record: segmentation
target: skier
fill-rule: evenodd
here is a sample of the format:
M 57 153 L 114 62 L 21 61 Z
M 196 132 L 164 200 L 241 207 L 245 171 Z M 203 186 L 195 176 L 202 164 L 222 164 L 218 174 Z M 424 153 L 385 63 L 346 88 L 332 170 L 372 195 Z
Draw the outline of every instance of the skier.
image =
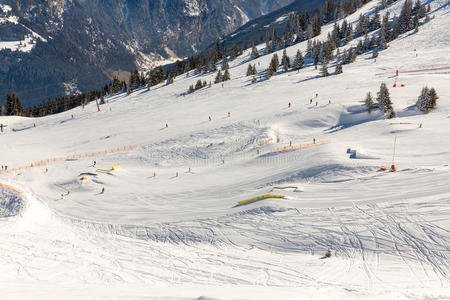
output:
M 105 192 L 105 188 L 103 186 L 102 189 L 101 194 L 104 194 Z
M 210 115 L 209 117 L 209 121 L 211 121 L 212 120 Z
M 313 144 L 317 143 L 316 142 L 316 139 L 314 137 L 313 139 Z
M 230 112 L 228 112 L 228 117 L 230 117 Z
M 96 161 L 93 162 L 93 167 L 97 166 L 96 165 Z
M 5 171 L 7 171 L 8 167 L 9 166 L 5 165 Z
M 315 106 L 318 106 L 318 103 L 317 100 Z
M 288 106 L 289 109 L 291 107 L 291 103 L 289 101 Z
M 311 105 L 313 100 L 311 99 L 310 99 L 310 103 Z
M 318 93 L 316 93 L 316 98 L 318 98 Z
M 329 100 L 329 104 L 331 104 L 331 100 Z
M 166 122 L 166 128 L 168 128 L 168 124 Z

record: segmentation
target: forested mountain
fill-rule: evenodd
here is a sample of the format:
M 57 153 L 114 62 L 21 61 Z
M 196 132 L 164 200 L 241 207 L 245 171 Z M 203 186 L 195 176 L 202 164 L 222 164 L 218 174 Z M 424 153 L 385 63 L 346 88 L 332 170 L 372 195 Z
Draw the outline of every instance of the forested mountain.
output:
M 169 58 L 184 57 L 204 48 L 218 37 L 228 34 L 248 21 L 290 4 L 294 0 L 144 0 L 140 1 L 122 0 L 1 0 L 0 8 L 0 95 L 10 92 L 16 92 L 25 106 L 40 102 L 44 99 L 98 88 L 100 82 L 107 82 L 114 75 L 124 71 L 129 72 L 137 65 L 148 68 L 155 62 Z

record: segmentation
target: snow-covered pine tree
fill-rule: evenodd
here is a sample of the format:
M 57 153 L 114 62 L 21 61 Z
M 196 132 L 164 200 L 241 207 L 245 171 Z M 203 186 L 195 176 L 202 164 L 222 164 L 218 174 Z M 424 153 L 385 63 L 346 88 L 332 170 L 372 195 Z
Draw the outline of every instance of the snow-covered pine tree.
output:
M 394 16 L 392 28 L 392 40 L 397 39 L 400 33 L 400 27 L 398 18 L 395 16 Z
M 377 99 L 378 106 L 381 110 L 383 113 L 387 113 L 393 111 L 392 102 L 390 98 L 389 90 L 388 89 L 385 83 L 384 82 L 380 85 L 380 89 L 377 95 Z
M 427 104 L 429 101 L 429 89 L 426 85 L 425 87 L 423 87 L 416 103 L 417 108 L 422 111 L 425 112 L 427 112 Z
M 295 58 L 294 65 L 295 70 L 299 71 L 299 70 L 303 68 L 303 58 L 302 54 L 300 50 L 298 50 Z
M 374 103 L 373 98 L 370 92 L 368 92 L 365 99 L 365 104 L 367 112 L 370 114 L 374 106 Z
M 360 39 L 357 45 L 356 50 L 357 55 L 360 55 L 364 53 L 364 46 L 362 40 Z
M 280 63 L 279 60 L 277 53 L 275 53 L 272 58 L 270 64 L 269 68 L 271 69 L 273 75 L 274 74 L 277 72 L 278 72 Z
M 436 107 L 437 101 L 439 98 L 437 95 L 436 90 L 433 88 L 429 89 L 426 85 L 422 90 L 420 96 L 419 96 L 416 104 L 417 108 L 423 112 L 428 113 L 428 112 Z
M 401 12 L 399 18 L 400 33 L 403 33 L 409 30 L 413 29 L 411 20 L 412 16 L 412 1 L 410 0 L 405 0 L 404 4 L 402 7 Z
M 223 81 L 227 81 L 231 79 L 229 71 L 229 69 L 227 68 L 224 73 L 223 77 Z
M 220 69 L 217 73 L 214 83 L 218 83 L 222 82 L 223 78 L 223 76 L 221 71 Z
M 389 19 L 389 12 L 387 12 L 383 17 L 382 25 L 381 29 L 383 30 L 385 37 L 385 38 L 387 42 L 391 41 L 391 31 Z
M 267 55 L 273 52 L 273 46 L 272 41 L 268 40 L 266 41 L 265 54 L 266 55 Z
M 343 72 L 342 64 L 339 62 L 337 62 L 335 72 L 336 75 L 344 73 Z
M 174 76 L 173 76 L 172 72 L 169 72 L 168 77 L 166 83 L 168 85 L 173 84 L 174 80 Z
M 380 50 L 384 50 L 388 48 L 386 40 L 384 33 L 385 32 L 381 30 L 379 34 L 378 42 L 378 46 Z
M 306 55 L 307 57 L 311 57 L 312 55 L 312 49 L 313 49 L 312 45 L 312 41 L 310 40 L 308 40 L 307 43 Z
M 249 64 L 248 67 L 246 74 L 246 76 L 249 76 L 253 75 L 253 68 L 251 64 Z
M 221 67 L 222 71 L 223 71 L 229 68 L 228 59 L 226 55 L 225 54 L 222 61 L 222 65 Z
M 256 46 L 254 45 L 256 44 L 253 44 L 251 54 L 251 58 L 254 59 L 258 58 L 259 57 L 259 53 Z
M 356 52 L 354 48 L 351 48 L 349 54 L 350 59 L 350 63 L 352 63 L 356 61 L 356 56 L 357 58 Z
M 325 77 L 329 76 L 328 67 L 328 63 L 327 59 L 323 59 L 321 63 L 321 67 L 320 72 L 321 76 Z
M 193 85 L 190 85 L 188 90 L 188 94 L 194 93 L 195 90 Z
M 377 58 L 379 54 L 378 53 L 378 47 L 375 47 L 372 53 L 372 58 Z
M 373 31 L 379 29 L 381 26 L 381 21 L 380 17 L 379 10 L 377 9 L 375 14 L 372 19 L 370 23 L 370 30 Z
M 288 71 L 289 70 L 291 66 L 290 65 L 290 59 L 288 55 L 287 54 L 286 49 L 284 49 L 282 58 L 282 62 L 281 62 L 283 66 L 284 71 Z
M 439 98 L 436 91 L 434 87 L 431 87 L 429 92 L 429 96 L 430 100 L 428 108 L 430 110 L 435 108 L 437 104 L 437 101 Z

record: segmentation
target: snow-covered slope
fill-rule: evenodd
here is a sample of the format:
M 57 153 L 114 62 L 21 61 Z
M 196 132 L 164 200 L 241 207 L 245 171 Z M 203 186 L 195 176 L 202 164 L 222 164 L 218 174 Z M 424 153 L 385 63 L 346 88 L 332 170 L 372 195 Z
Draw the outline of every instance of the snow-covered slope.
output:
M 310 66 L 300 71 L 283 73 L 255 84 L 245 75 L 250 53 L 230 62 L 232 80 L 186 95 L 187 87 L 200 79 L 213 82 L 215 74 L 176 78 L 175 84 L 113 97 L 97 112 L 95 103 L 60 114 L 37 119 L 1 117 L 0 123 L 9 125 L 0 137 L 1 163 L 13 171 L 0 175 L 0 182 L 21 189 L 23 194 L 18 196 L 8 190 L 3 193 L 0 210 L 0 256 L 2 267 L 0 282 L 4 297 L 27 298 L 137 298 L 143 296 L 189 299 L 205 296 L 216 298 L 291 299 L 450 298 L 449 282 L 450 202 L 450 110 L 449 63 L 450 37 L 446 29 L 450 25 L 448 1 L 431 1 L 433 20 L 421 27 L 418 33 L 406 35 L 395 41 L 374 62 L 369 55 L 360 56 L 354 64 L 344 66 L 344 74 L 323 78 Z M 386 121 L 377 111 L 368 116 L 361 103 L 368 91 L 375 93 L 382 81 L 388 83 L 398 118 Z M 440 97 L 437 109 L 426 116 L 412 108 L 423 85 L 434 86 Z M 399 172 L 379 172 L 380 167 L 391 166 L 394 138 L 397 139 L 395 162 Z M 286 198 L 270 198 L 244 205 L 236 205 L 240 201 L 267 194 L 282 195 Z M 270 56 L 252 61 L 260 72 L 269 65 Z M 405 87 L 392 88 L 396 69 Z M 298 150 L 277 152 L 275 149 L 291 145 L 304 145 Z M 291 56 L 307 45 L 301 44 L 287 49 Z M 370 2 L 361 11 L 371 13 L 376 3 Z M 327 249 L 332 250 L 332 258 L 322 259 Z M 395 4 L 390 10 L 398 13 L 401 4 Z M 131 150 L 111 151 L 130 146 Z M 356 20 L 359 11 L 348 19 Z

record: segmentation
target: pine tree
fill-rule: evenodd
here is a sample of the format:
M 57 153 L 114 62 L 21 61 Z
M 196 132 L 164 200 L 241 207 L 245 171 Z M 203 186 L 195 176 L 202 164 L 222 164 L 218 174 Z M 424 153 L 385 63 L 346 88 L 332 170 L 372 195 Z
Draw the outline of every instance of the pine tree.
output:
M 279 68 L 279 63 L 280 65 L 278 55 L 275 53 L 272 58 L 271 61 L 269 69 L 270 68 L 272 72 L 272 74 L 276 74 L 274 73 L 278 72 Z
M 384 113 L 388 113 L 392 111 L 393 111 L 392 103 L 390 99 L 390 96 L 389 91 L 385 83 L 383 82 L 380 87 L 380 89 L 378 93 L 377 94 L 377 98 L 378 106 L 382 111 Z
M 374 47 L 376 48 L 374 49 L 372 54 L 372 58 L 377 58 L 378 56 L 378 47 Z
M 251 58 L 253 59 L 257 59 L 259 57 L 259 53 L 254 43 L 252 47 Z
M 321 65 L 320 74 L 324 77 L 325 77 L 329 76 L 328 67 L 328 61 L 325 59 L 323 59 Z
M 268 80 L 272 77 L 273 73 L 273 72 L 270 66 L 269 67 L 266 71 L 265 76 L 266 80 Z
M 439 98 L 436 91 L 432 86 L 429 92 L 429 96 L 430 98 L 429 107 L 428 105 L 429 110 L 434 109 L 436 107 L 437 103 L 437 101 Z
M 365 99 L 365 105 L 368 113 L 370 114 L 372 110 L 373 106 L 374 108 L 374 103 L 373 98 L 370 92 L 368 92 Z
M 416 104 L 417 108 L 423 112 L 428 113 L 428 112 L 436 107 L 437 101 L 439 98 L 434 88 L 429 89 L 426 85 L 422 90 L 420 96 L 419 96 Z
M 234 45 L 233 43 L 232 48 L 231 58 L 234 59 L 238 57 L 240 52 L 238 47 L 235 43 Z
M 381 23 L 379 11 L 377 10 L 371 21 L 370 26 L 371 31 L 379 29 L 381 27 Z
M 397 39 L 400 33 L 400 27 L 399 23 L 398 18 L 394 16 L 393 24 L 392 27 L 393 27 L 392 32 L 392 40 Z
M 223 81 L 227 81 L 231 79 L 229 71 L 229 69 L 226 69 L 223 76 Z
M 256 67 L 251 65 L 250 63 L 248 66 L 248 67 L 246 75 L 248 76 L 255 75 L 256 73 Z
M 284 71 L 288 71 L 290 67 L 290 59 L 287 54 L 286 49 L 284 49 L 282 59 L 282 63 Z
M 388 12 L 383 16 L 382 29 L 384 33 L 385 37 L 385 38 L 387 42 L 391 41 L 391 30 L 389 20 L 389 12 Z
M 174 82 L 174 78 L 172 72 L 169 72 L 168 77 L 166 83 L 168 85 L 173 84 Z
M 194 93 L 195 90 L 193 85 L 190 85 L 188 91 L 189 94 Z
M 378 45 L 380 49 L 380 50 L 384 50 L 387 49 L 387 43 L 385 38 L 384 33 L 385 32 L 381 31 L 380 32 L 379 38 Z
M 224 56 L 222 61 L 222 65 L 221 67 L 222 71 L 223 71 L 229 68 L 228 60 L 227 56 Z
M 201 80 L 199 79 L 196 84 L 194 89 L 197 90 L 201 89 L 203 86 L 203 84 Z
M 364 53 L 364 48 L 362 40 L 359 40 L 359 41 L 356 48 L 356 52 L 359 56 L 360 55 Z
M 217 83 L 215 84 L 222 82 L 223 78 L 223 76 L 221 71 L 220 69 L 217 73 L 214 83 Z
M 410 0 L 405 0 L 403 7 L 402 6 L 401 12 L 399 18 L 400 33 L 403 33 L 409 30 L 413 29 L 411 20 L 412 16 L 412 1 Z
M 343 72 L 343 70 L 342 65 L 339 61 L 336 65 L 335 73 L 336 75 L 344 73 Z
M 254 75 L 252 79 L 252 84 L 255 84 L 257 81 L 256 77 Z
M 265 54 L 266 55 L 267 55 L 273 52 L 273 48 L 272 41 L 268 40 L 266 41 Z
M 303 58 L 302 54 L 300 50 L 298 50 L 295 58 L 294 65 L 295 70 L 299 71 L 299 70 L 303 68 Z

